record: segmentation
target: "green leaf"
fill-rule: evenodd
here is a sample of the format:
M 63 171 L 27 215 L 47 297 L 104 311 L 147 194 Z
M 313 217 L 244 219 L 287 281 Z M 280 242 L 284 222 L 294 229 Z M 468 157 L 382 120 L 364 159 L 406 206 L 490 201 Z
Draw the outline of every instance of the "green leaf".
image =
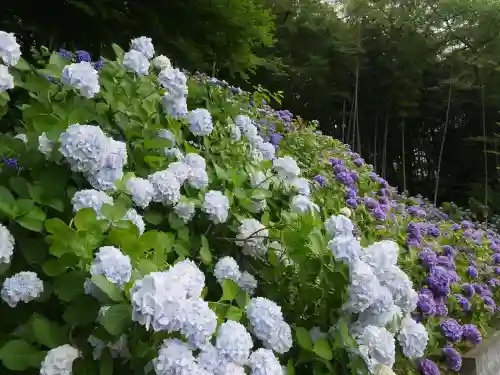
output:
M 309 351 L 313 350 L 313 343 L 310 334 L 306 328 L 302 327 L 296 327 L 295 330 L 296 341 L 300 347 L 304 349 Z
M 0 358 L 5 368 L 15 371 L 23 371 L 31 367 L 35 367 L 39 356 L 39 351 L 24 340 L 12 340 L 3 345 L 0 349 Z
M 14 176 L 9 179 L 9 184 L 11 188 L 16 194 L 18 196 L 23 198 L 27 198 L 29 196 L 28 187 L 27 181 L 23 178 L 19 176 Z
M 148 210 L 143 216 L 146 221 L 154 225 L 159 225 L 163 220 L 163 215 L 161 212 L 153 210 Z
M 210 265 L 212 262 L 212 254 L 211 254 L 207 238 L 206 237 L 202 235 L 201 237 L 200 258 L 202 262 L 206 265 Z
M 57 218 L 50 218 L 44 222 L 47 232 L 54 234 L 58 240 L 64 243 L 68 243 L 73 239 L 74 232 L 66 223 L 61 220 Z
M 63 315 L 63 319 L 71 326 L 81 326 L 93 324 L 98 316 L 98 312 L 100 307 L 99 303 L 96 299 L 92 297 L 87 295 L 83 295 L 78 297 L 74 300 L 71 303 L 66 309 Z
M 233 301 L 236 297 L 240 288 L 237 285 L 234 281 L 228 279 L 224 279 L 222 283 L 222 286 L 223 294 L 220 300 L 221 301 Z
M 15 214 L 15 204 L 16 202 L 14 197 L 6 187 L 0 186 L 0 211 L 4 213 L 10 217 L 13 217 Z
M 67 342 L 67 334 L 66 330 L 55 323 L 44 317 L 38 314 L 34 314 L 31 320 L 31 325 L 37 342 L 40 344 L 50 348 L 54 348 L 62 345 Z
M 15 69 L 17 69 L 23 71 L 28 71 L 32 69 L 31 66 L 27 61 L 22 58 L 21 58 L 15 66 L 14 65 Z
M 122 59 L 124 55 L 124 51 L 120 46 L 116 44 L 112 44 L 112 48 L 116 56 L 116 60 L 118 61 Z
M 96 370 L 94 366 L 95 364 L 92 358 L 88 359 L 85 359 L 80 357 L 75 360 L 72 365 L 72 369 L 71 374 L 74 375 L 96 375 Z
M 99 360 L 99 375 L 112 375 L 113 373 L 113 360 L 110 353 L 108 349 L 106 348 L 103 352 Z
M 84 294 L 84 290 L 83 285 L 85 281 L 87 274 L 82 271 L 76 271 L 76 270 L 68 273 L 55 278 L 54 285 L 54 293 L 62 300 L 66 302 L 70 302 L 76 297 Z
M 295 370 L 293 362 L 293 359 L 289 359 L 287 363 L 286 370 L 286 375 L 295 375 Z
M 230 306 L 226 314 L 226 319 L 231 320 L 238 321 L 242 318 L 243 312 L 241 309 L 235 306 Z
M 21 252 L 28 264 L 41 264 L 45 259 L 47 255 L 48 250 L 46 244 L 38 239 L 26 238 L 21 238 L 18 242 Z
M 327 340 L 323 339 L 318 339 L 314 344 L 314 346 L 313 351 L 320 357 L 324 359 L 329 361 L 333 358 L 333 354 L 330 346 Z
M 97 224 L 97 216 L 95 211 L 91 208 L 84 208 L 77 211 L 75 216 L 74 221 L 75 226 L 79 231 L 90 230 L 94 229 Z
M 103 315 L 98 318 L 99 323 L 111 334 L 117 336 L 124 332 L 127 327 L 131 322 L 131 306 L 127 304 L 117 304 L 109 307 Z
M 225 181 L 227 181 L 229 178 L 225 170 L 220 167 L 216 164 L 214 162 L 214 166 L 216 173 L 217 177 L 222 180 Z
M 102 275 L 93 275 L 91 281 L 112 300 L 116 302 L 123 301 L 124 298 L 123 293 L 118 286 L 112 283 Z
M 42 231 L 43 227 L 44 219 L 45 221 L 46 216 L 43 210 L 36 206 L 26 215 L 20 217 L 16 217 L 15 220 L 21 225 L 27 229 L 33 231 L 38 232 Z
M 52 258 L 48 260 L 42 265 L 42 268 L 44 272 L 47 276 L 55 277 L 65 273 L 66 269 L 66 267 L 62 265 L 59 261 L 59 259 Z

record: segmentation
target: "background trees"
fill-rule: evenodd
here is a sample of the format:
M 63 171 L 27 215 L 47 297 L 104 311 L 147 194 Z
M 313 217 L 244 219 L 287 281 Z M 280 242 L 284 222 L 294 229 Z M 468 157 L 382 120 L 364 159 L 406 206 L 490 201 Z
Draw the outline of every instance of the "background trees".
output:
M 495 154 L 496 142 L 484 142 L 493 137 L 498 122 L 500 73 L 497 68 L 500 57 L 500 3 L 490 0 L 357 0 L 331 1 L 307 0 L 141 0 L 50 0 L 37 4 L 25 0 L 5 1 L 1 5 L 0 29 L 12 31 L 22 38 L 24 47 L 36 44 L 88 50 L 96 54 L 108 48 L 113 40 L 125 46 L 131 36 L 144 35 L 152 37 L 159 52 L 169 55 L 179 66 L 206 72 L 250 88 L 259 84 L 273 91 L 284 90 L 283 107 L 304 118 L 320 120 L 322 130 L 350 144 L 393 184 L 430 197 L 434 196 L 439 168 L 439 188 L 436 201 L 452 200 L 465 205 L 471 195 L 478 202 L 499 206 L 493 191 L 484 187 L 497 184 L 499 157 Z

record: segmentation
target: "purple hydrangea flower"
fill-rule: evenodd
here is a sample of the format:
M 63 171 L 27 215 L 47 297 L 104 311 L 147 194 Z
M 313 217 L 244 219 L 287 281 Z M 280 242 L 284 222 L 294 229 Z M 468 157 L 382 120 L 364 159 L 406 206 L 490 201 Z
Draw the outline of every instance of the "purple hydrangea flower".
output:
M 362 158 L 357 158 L 354 160 L 354 164 L 358 167 L 359 167 L 363 166 L 364 162 Z
M 453 342 L 457 342 L 461 340 L 463 333 L 463 329 L 460 325 L 455 319 L 449 318 L 444 320 L 439 324 L 439 326 L 442 331 L 442 332 L 446 339 Z
M 349 207 L 353 208 L 357 208 L 358 204 L 357 200 L 354 198 L 350 198 L 346 200 L 346 203 Z
M 448 314 L 448 309 L 445 303 L 440 299 L 436 299 L 434 300 L 435 304 L 434 310 L 435 316 L 442 317 L 446 317 Z
M 387 190 L 386 188 L 381 188 L 380 190 L 379 188 L 378 194 L 381 196 L 386 197 L 388 195 Z
M 460 226 L 459 225 L 455 223 L 455 224 L 452 225 L 451 230 L 456 231 L 460 229 Z
M 418 367 L 422 375 L 440 375 L 440 373 L 438 365 L 433 361 L 429 359 L 426 358 L 419 360 Z
M 384 221 L 386 220 L 386 215 L 384 211 L 379 207 L 377 208 L 376 208 L 372 211 L 373 215 L 377 220 Z
M 469 266 L 466 271 L 467 275 L 472 278 L 477 278 L 478 276 L 478 272 L 476 268 L 472 266 Z
M 463 296 L 459 294 L 456 294 L 455 297 L 457 301 L 457 302 L 464 312 L 468 312 L 471 310 L 472 306 L 469 300 Z
M 449 257 L 445 256 L 438 256 L 437 259 L 437 264 L 444 267 L 448 269 L 453 269 L 455 268 L 455 264 L 453 262 Z
M 76 60 L 79 64 L 81 62 L 86 62 L 91 63 L 92 61 L 90 54 L 86 51 L 82 50 L 78 50 L 77 52 L 76 50 Z
M 435 266 L 430 272 L 429 276 L 426 278 L 426 282 L 430 290 L 432 290 L 433 294 L 438 297 L 443 296 L 447 296 L 450 292 L 450 280 L 449 275 L 446 269 L 440 266 Z
M 434 225 L 430 225 L 427 229 L 427 234 L 433 237 L 439 237 L 440 235 L 440 230 Z
M 419 254 L 419 258 L 425 268 L 430 269 L 436 265 L 437 265 L 437 256 L 435 252 L 432 249 L 428 248 L 424 248 Z
M 467 229 L 471 229 L 473 228 L 473 224 L 469 221 L 465 221 L 465 220 L 461 222 L 461 224 L 462 228 Z
M 488 285 L 491 287 L 496 287 L 500 285 L 500 281 L 497 279 L 493 278 L 489 280 L 488 281 Z
M 103 66 L 104 62 L 102 58 L 99 58 L 94 64 L 94 66 L 95 70 L 99 71 Z
M 283 138 L 283 136 L 279 133 L 273 133 L 275 134 L 271 134 L 270 139 L 270 143 L 271 143 L 276 146 L 280 144 L 280 143 Z
M 357 193 L 355 189 L 350 187 L 346 189 L 346 198 L 355 198 L 357 197 Z
M 455 257 L 457 253 L 457 252 L 452 246 L 448 245 L 444 245 L 443 248 L 443 252 L 446 256 L 451 257 Z
M 348 172 L 341 172 L 336 175 L 336 180 L 342 183 L 347 186 L 352 185 L 354 184 L 354 180 L 352 178 L 351 174 Z
M 451 347 L 447 347 L 443 349 L 443 356 L 444 354 L 446 360 L 446 364 L 449 369 L 453 371 L 459 371 L 462 365 L 462 359 L 461 355 L 453 348 Z
M 374 209 L 378 208 L 379 204 L 378 203 L 375 199 L 368 197 L 364 200 L 366 208 L 370 210 L 374 210 Z
M 359 174 L 355 171 L 351 171 L 349 172 L 351 177 L 354 182 L 357 182 L 359 179 Z
M 481 334 L 477 328 L 474 324 L 464 324 L 463 329 L 463 338 L 471 343 L 475 345 L 481 343 L 482 339 L 482 338 Z
M 435 311 L 435 305 L 434 300 L 431 292 L 431 296 L 428 295 L 428 294 L 422 293 L 419 296 L 417 304 L 418 309 L 425 315 L 434 315 Z
M 65 49 L 61 48 L 59 51 L 59 54 L 63 57 L 68 59 L 72 59 L 73 57 L 73 56 L 72 52 L 69 51 Z
M 343 164 L 337 164 L 333 166 L 333 171 L 334 169 L 335 174 L 346 173 L 347 173 L 347 170 Z M 351 177 L 350 175 L 349 173 L 349 177 Z
M 312 178 L 322 187 L 326 186 L 327 182 L 325 177 L 321 175 L 317 175 Z
M 329 162 L 330 162 L 332 166 L 341 165 L 345 164 L 344 163 L 343 159 L 335 158 L 329 158 Z

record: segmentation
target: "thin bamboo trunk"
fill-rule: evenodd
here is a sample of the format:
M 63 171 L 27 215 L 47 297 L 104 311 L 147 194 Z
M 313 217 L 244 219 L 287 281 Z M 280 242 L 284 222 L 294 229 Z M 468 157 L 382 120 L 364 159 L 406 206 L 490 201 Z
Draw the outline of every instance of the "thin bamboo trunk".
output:
M 342 142 L 345 143 L 345 113 L 346 107 L 345 98 L 343 102 L 342 119 Z
M 387 115 L 386 116 L 385 122 L 384 137 L 383 149 L 382 166 L 382 175 L 384 179 L 386 178 L 386 174 L 387 156 L 387 147 L 388 129 L 388 125 L 389 119 Z
M 406 164 L 405 143 L 405 119 L 403 116 L 401 126 L 402 137 L 401 142 L 402 140 L 402 163 L 403 183 L 403 188 L 405 192 L 407 191 L 406 172 Z
M 436 181 L 433 202 L 435 206 L 437 203 L 438 190 L 439 188 L 440 174 L 442 158 L 444 147 L 449 119 L 450 108 L 451 104 L 451 99 L 452 87 L 450 82 L 449 89 L 447 105 L 447 108 L 444 127 L 442 140 L 439 153 L 437 169 L 435 179 L 436 177 Z
M 480 71 L 481 81 L 481 95 L 482 115 L 482 119 L 483 143 L 484 161 L 485 183 L 484 202 L 485 206 L 488 206 L 488 169 L 487 150 L 486 127 L 485 101 L 484 84 L 483 74 L 483 70 L 481 67 Z

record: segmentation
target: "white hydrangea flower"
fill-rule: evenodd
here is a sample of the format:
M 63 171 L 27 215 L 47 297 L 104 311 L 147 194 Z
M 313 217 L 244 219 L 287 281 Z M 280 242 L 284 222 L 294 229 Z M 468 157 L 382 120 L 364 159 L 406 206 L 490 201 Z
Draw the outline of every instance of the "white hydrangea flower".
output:
M 260 200 L 252 200 L 252 208 L 254 212 L 260 212 L 266 209 L 267 205 L 267 201 L 264 199 Z
M 253 295 L 258 283 L 254 276 L 252 275 L 246 271 L 243 271 L 237 281 L 237 285 L 250 296 L 252 296 Z
M 253 334 L 263 342 L 264 346 L 282 354 L 288 351 L 292 345 L 292 341 L 291 330 L 289 326 L 283 319 L 281 308 L 272 301 L 261 297 L 257 297 L 251 299 L 246 308 L 246 315 L 251 325 Z
M 359 240 L 358 240 L 350 235 L 339 235 L 328 242 L 328 247 L 334 256 L 336 260 L 340 261 L 348 265 L 352 264 L 359 260 L 360 254 L 362 250 Z
M 186 223 L 190 221 L 194 216 L 196 211 L 194 203 L 191 202 L 186 200 L 181 200 L 181 201 L 177 203 L 174 207 L 174 212 Z
M 399 253 L 399 247 L 396 242 L 389 240 L 385 240 L 374 243 L 363 249 L 364 250 L 360 253 L 361 259 L 372 267 L 377 275 L 392 267 L 397 265 L 397 261 Z
M 26 144 L 27 142 L 28 144 L 28 139 L 26 135 L 27 134 L 21 133 L 14 136 L 14 139 L 18 139 L 22 141 L 22 142 Z
M 144 55 L 144 54 L 138 51 L 134 50 L 130 50 L 124 54 L 123 61 L 123 66 L 129 71 L 133 72 L 139 76 L 144 76 L 149 74 L 149 70 L 150 64 L 148 60 Z
M 199 367 L 195 361 L 193 354 L 188 345 L 177 339 L 166 339 L 163 343 L 159 350 L 158 356 L 153 361 L 155 371 L 157 375 L 193 375 L 198 374 Z
M 229 127 L 230 132 L 230 136 L 232 140 L 237 141 L 237 142 L 241 140 L 241 130 L 234 124 L 230 124 L 230 129 Z
M 250 355 L 249 360 L 249 364 L 253 375 L 283 375 L 283 371 L 281 366 L 278 360 L 272 351 L 267 349 L 260 348 L 255 351 Z
M 163 55 L 159 55 L 153 59 L 152 64 L 155 68 L 160 70 L 165 69 L 170 69 L 172 68 L 172 64 L 169 58 Z
M 236 284 L 241 275 L 238 265 L 234 258 L 227 256 L 218 260 L 215 266 L 214 270 L 214 274 L 218 282 L 222 285 L 223 280 L 228 279 L 234 281 Z
M 381 364 L 392 368 L 395 362 L 395 344 L 393 335 L 383 327 L 367 326 L 364 329 L 361 335 L 356 338 L 359 345 L 358 349 L 362 358 L 363 358 L 367 365 L 369 370 L 373 373 L 376 365 Z
M 217 328 L 217 316 L 213 310 L 209 306 L 207 302 L 201 299 L 194 299 L 187 305 L 184 311 L 186 315 L 186 319 L 180 330 L 181 334 L 184 335 L 190 344 L 197 348 L 201 348 L 208 343 L 209 340 L 215 332 Z
M 209 182 L 209 178 L 207 173 L 205 169 L 197 168 L 191 170 L 191 172 L 188 177 L 188 185 L 196 189 L 202 189 L 208 186 Z
M 7 67 L 3 65 L 0 64 L 0 92 L 4 92 L 10 89 L 14 89 L 14 78 L 10 73 Z
M 133 50 L 140 52 L 149 60 L 150 59 L 154 56 L 155 52 L 154 46 L 152 42 L 152 39 L 144 36 L 142 36 L 131 40 L 131 44 L 130 49 Z
M 244 326 L 238 322 L 230 320 L 228 320 L 220 326 L 217 334 L 215 347 L 216 347 L 221 357 L 228 362 L 232 362 L 241 365 L 245 365 L 247 362 L 254 344 L 252 338 Z
M 169 145 L 174 146 L 176 143 L 176 137 L 174 133 L 167 129 L 160 129 L 159 131 L 158 129 L 157 136 L 159 137 L 170 141 L 172 143 Z
M 138 214 L 136 210 L 132 208 L 128 210 L 123 218 L 123 219 L 132 222 L 139 230 L 139 234 L 141 235 L 144 233 L 145 229 L 145 224 L 142 216 Z
M 63 83 L 66 85 L 74 86 L 82 96 L 89 99 L 94 97 L 100 90 L 98 71 L 89 62 L 83 61 L 82 62 L 70 64 L 64 67 L 61 78 Z
M 0 59 L 3 60 L 4 64 L 8 66 L 12 66 L 16 65 L 19 61 L 21 57 L 21 50 L 20 46 L 17 42 L 14 34 L 3 31 L 0 31 Z
M 247 138 L 249 139 L 247 139 L 251 146 L 252 146 L 258 150 L 260 151 L 260 147 L 264 142 L 264 140 L 260 135 L 256 134 L 248 137 Z
M 213 130 L 212 116 L 208 110 L 204 108 L 200 108 L 193 110 L 188 114 L 187 119 L 190 125 L 190 130 L 194 135 L 199 136 L 206 136 L 210 135 Z
M 152 184 L 147 180 L 142 178 L 132 177 L 127 181 L 126 185 L 126 189 L 129 194 L 131 194 L 133 202 L 138 206 L 142 208 L 146 208 L 150 203 L 154 195 L 154 189 Z
M 305 178 L 296 178 L 290 181 L 293 188 L 297 190 L 299 194 L 303 195 L 308 196 L 311 194 L 310 185 L 310 181 Z
M 189 259 L 185 259 L 185 260 L 178 262 L 167 271 L 167 275 L 173 283 L 173 286 L 182 287 L 187 298 L 199 298 L 205 285 L 205 274 L 198 268 L 194 262 Z
M 406 316 L 402 322 L 401 329 L 397 337 L 398 341 L 405 356 L 411 359 L 415 359 L 423 357 L 429 339 L 429 335 L 424 325 L 418 323 L 410 316 Z
M 236 237 L 239 241 L 235 242 L 238 246 L 243 247 L 243 254 L 258 258 L 264 256 L 267 252 L 267 248 L 265 245 L 265 241 L 269 234 L 268 230 L 257 220 L 252 218 L 253 219 L 246 219 L 242 220 L 241 224 L 238 229 L 238 233 Z
M 284 156 L 286 157 L 277 158 L 273 163 L 273 168 L 279 176 L 285 179 L 292 179 L 292 180 L 300 175 L 300 169 L 297 165 L 296 161 L 290 156 Z
M 4 225 L 0 224 L 0 263 L 8 264 L 11 260 L 13 253 L 15 242 L 14 238 L 10 232 Z
M 55 348 L 48 351 L 45 357 L 40 366 L 40 375 L 71 375 L 73 363 L 80 355 L 79 351 L 75 348 L 67 343 L 63 345 Z
M 274 145 L 268 142 L 264 142 L 260 144 L 259 144 L 257 148 L 262 153 L 264 161 L 265 160 L 271 160 L 275 159 L 275 155 L 276 151 Z
M 378 280 L 370 266 L 363 262 L 359 261 L 351 264 L 350 283 L 348 287 L 348 301 L 345 307 L 350 311 L 354 313 L 360 313 L 367 309 L 371 304 L 375 302 L 378 296 L 378 292 L 380 288 L 380 284 Z
M 400 309 L 396 306 L 394 304 L 391 293 L 387 287 L 380 286 L 374 301 L 367 309 L 360 313 L 359 320 L 367 325 L 385 326 L 393 321 L 395 314 L 400 314 Z
M 191 173 L 191 167 L 188 165 L 183 162 L 185 161 L 177 161 L 169 164 L 166 170 L 168 172 L 175 176 L 180 185 L 181 185 L 187 180 Z
M 201 156 L 197 154 L 193 153 L 190 153 L 185 156 L 183 162 L 191 167 L 191 168 L 196 169 L 206 169 L 206 163 L 205 159 Z
M 38 277 L 36 273 L 29 271 L 22 271 L 5 280 L 2 287 L 1 294 L 2 299 L 13 309 L 19 302 L 27 303 L 38 298 L 44 290 L 43 282 Z
M 154 194 L 153 199 L 156 202 L 160 202 L 168 205 L 172 205 L 178 202 L 182 193 L 180 191 L 181 187 L 175 175 L 170 172 L 166 170 L 162 170 L 164 171 L 159 171 L 152 174 L 148 178 L 152 185 L 154 190 Z
M 179 96 L 173 95 L 169 93 L 165 93 L 162 99 L 162 104 L 165 111 L 168 115 L 175 119 L 180 119 L 187 116 L 189 112 L 187 104 L 187 100 L 185 96 Z
M 167 157 L 172 157 L 176 159 L 177 160 L 182 161 L 184 157 L 184 156 L 181 151 L 177 148 L 175 147 L 171 147 L 173 148 L 165 148 L 164 155 Z
M 392 293 L 395 304 L 401 308 L 404 313 L 412 313 L 416 308 L 418 300 L 418 293 L 413 289 L 413 285 L 407 274 L 398 267 L 397 266 L 387 267 L 383 273 L 377 275 L 381 285 L 386 286 Z
M 215 191 L 211 190 L 213 191 L 209 191 L 205 194 L 204 201 L 202 207 L 203 212 L 207 214 L 212 222 L 216 224 L 224 223 L 228 219 L 229 209 L 229 200 L 224 194 L 219 191 Z
M 332 214 L 324 223 L 325 229 L 327 234 L 331 237 L 340 236 L 352 236 L 353 230 L 354 230 L 354 226 L 351 220 L 345 216 L 341 215 L 336 216 Z
M 199 366 L 210 373 L 215 373 L 219 369 L 223 362 L 220 358 L 217 349 L 210 343 L 201 348 L 200 352 L 197 358 L 197 362 Z
M 113 246 L 104 246 L 99 249 L 91 266 L 90 273 L 92 276 L 97 275 L 104 275 L 111 283 L 115 284 L 121 288 L 130 281 L 132 274 L 132 267 L 130 257 L 124 254 L 117 248 Z
M 108 204 L 112 205 L 114 203 L 112 198 L 105 193 L 101 191 L 89 189 L 85 189 L 76 192 L 71 201 L 73 207 L 73 211 L 76 212 L 81 209 L 86 208 L 92 208 L 96 213 L 98 218 L 102 218 L 100 211 L 103 204 Z
M 54 141 L 50 140 L 45 132 L 43 132 L 38 138 L 38 149 L 43 155 L 48 156 L 52 153 L 55 143 Z
M 252 139 L 258 135 L 258 130 L 251 119 L 248 116 L 244 115 L 238 115 L 237 117 L 236 115 L 234 122 L 239 129 L 242 134 L 249 140 Z
M 231 362 L 223 362 L 217 370 L 216 374 L 219 375 L 246 375 L 244 367 L 235 363 Z
M 66 159 L 70 165 L 72 170 L 76 172 L 94 173 L 103 168 L 108 152 L 108 147 L 110 143 L 107 137 L 98 126 L 88 125 L 72 124 L 59 136 L 60 146 L 59 150 Z
M 93 188 L 100 190 L 106 191 L 111 190 L 116 190 L 116 184 L 122 180 L 124 174 L 123 169 L 119 168 L 109 168 L 105 167 L 105 168 L 91 174 L 86 174 L 86 178 Z
M 374 375 L 395 375 L 394 371 L 389 367 L 385 365 L 378 364 L 377 366 L 376 364 L 374 371 L 375 369 Z
M 167 68 L 160 71 L 158 75 L 158 82 L 161 86 L 167 90 L 169 94 L 173 95 L 175 97 L 180 97 L 187 96 L 188 92 L 187 81 L 186 75 L 176 68 Z
M 319 208 L 317 204 L 313 203 L 307 196 L 301 195 L 295 195 L 291 200 L 291 210 L 298 213 L 303 214 L 308 213 L 312 213 L 315 211 L 319 212 Z

